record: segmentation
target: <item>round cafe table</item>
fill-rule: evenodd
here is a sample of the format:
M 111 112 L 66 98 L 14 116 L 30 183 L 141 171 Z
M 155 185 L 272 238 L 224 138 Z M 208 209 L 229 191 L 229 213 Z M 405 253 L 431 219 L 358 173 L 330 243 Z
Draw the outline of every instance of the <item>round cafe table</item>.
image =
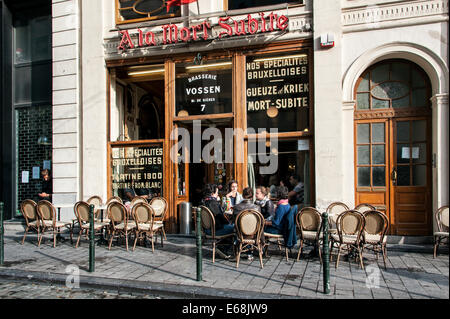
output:
M 74 206 L 74 204 L 53 204 L 57 209 L 58 210 L 57 221 L 61 221 L 60 214 L 61 208 L 73 208 Z M 64 241 L 66 240 L 64 237 L 63 238 L 59 232 L 56 237 L 56 240 L 59 241 Z M 72 221 L 71 231 L 73 231 L 73 223 Z

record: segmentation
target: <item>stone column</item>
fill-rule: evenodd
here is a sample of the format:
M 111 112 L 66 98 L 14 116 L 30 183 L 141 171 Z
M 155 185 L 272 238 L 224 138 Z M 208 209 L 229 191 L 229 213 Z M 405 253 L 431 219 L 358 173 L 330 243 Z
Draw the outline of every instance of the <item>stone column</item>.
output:
M 355 207 L 355 178 L 354 147 L 355 138 L 354 133 L 354 110 L 356 105 L 356 101 L 344 101 L 342 104 L 343 119 L 342 123 L 343 127 L 343 150 L 342 154 L 343 168 L 343 202 L 350 207 Z
M 433 210 L 433 230 L 437 230 L 434 218 L 434 214 L 438 208 L 445 205 L 449 205 L 449 123 L 449 116 L 448 93 L 436 94 L 431 98 L 432 106 L 432 141 L 433 145 L 432 149 L 432 170 Z
M 314 110 L 315 126 L 314 130 L 315 140 L 315 170 L 316 192 L 316 206 L 323 211 L 331 202 L 344 200 L 344 188 L 350 187 L 344 184 L 344 175 L 343 162 L 344 158 L 343 145 L 344 141 L 343 136 L 342 83 L 341 59 L 342 51 L 341 1 L 313 1 L 314 77 Z M 320 36 L 330 34 L 334 36 L 335 44 L 333 48 L 320 48 Z

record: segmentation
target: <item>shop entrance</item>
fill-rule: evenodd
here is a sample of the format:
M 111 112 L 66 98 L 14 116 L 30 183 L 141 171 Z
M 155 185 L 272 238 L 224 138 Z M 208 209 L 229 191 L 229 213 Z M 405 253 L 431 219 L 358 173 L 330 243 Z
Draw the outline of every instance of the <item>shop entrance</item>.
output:
M 219 120 L 204 120 L 197 122 L 180 123 L 179 127 L 186 129 L 189 133 L 189 151 L 188 149 L 189 163 L 178 163 L 178 194 L 191 202 L 193 206 L 199 205 L 203 195 L 202 191 L 205 185 L 210 183 L 217 184 L 222 195 L 226 192 L 227 182 L 233 179 L 233 163 L 225 163 L 225 154 L 231 152 L 226 147 L 232 147 L 231 143 L 225 141 L 225 133 L 227 128 L 232 128 L 232 122 L 230 119 L 224 120 Z

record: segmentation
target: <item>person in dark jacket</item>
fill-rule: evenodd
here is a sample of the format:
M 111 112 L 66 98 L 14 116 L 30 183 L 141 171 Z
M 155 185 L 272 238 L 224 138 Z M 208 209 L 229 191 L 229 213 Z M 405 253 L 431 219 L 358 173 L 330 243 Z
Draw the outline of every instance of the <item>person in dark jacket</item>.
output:
M 273 202 L 269 199 L 268 194 L 267 188 L 263 187 L 264 186 L 260 186 L 256 188 L 255 196 L 256 200 L 255 199 L 255 204 L 259 206 L 262 214 L 265 219 L 269 218 L 270 216 L 274 217 L 275 215 L 275 208 Z
M 229 234 L 234 232 L 234 224 L 230 224 L 227 219 L 224 215 L 223 209 L 219 200 L 218 190 L 218 186 L 213 184 L 207 184 L 203 190 L 203 198 L 200 204 L 207 207 L 213 214 L 215 218 L 215 230 L 216 230 L 215 234 L 218 236 Z M 205 232 L 210 235 L 209 229 Z
M 41 193 L 38 194 L 39 200 L 46 200 L 51 201 L 52 195 L 52 182 L 50 176 L 49 170 L 44 168 L 41 172 L 42 178 L 42 189 Z
M 257 212 L 261 212 L 260 206 L 257 205 L 253 203 L 253 192 L 252 188 L 248 187 L 243 190 L 243 200 L 238 204 L 233 207 L 233 216 L 232 218 L 233 224 L 235 220 L 237 215 L 241 212 L 248 209 L 253 209 L 259 211 Z
M 275 212 L 275 216 L 273 219 L 265 221 L 265 227 L 264 231 L 269 233 L 276 234 L 283 234 L 283 232 L 286 220 L 285 215 L 289 213 L 291 209 L 288 200 L 288 191 L 287 187 L 283 186 L 279 186 L 277 189 L 277 198 L 279 198 L 279 202 L 278 202 L 276 211 Z

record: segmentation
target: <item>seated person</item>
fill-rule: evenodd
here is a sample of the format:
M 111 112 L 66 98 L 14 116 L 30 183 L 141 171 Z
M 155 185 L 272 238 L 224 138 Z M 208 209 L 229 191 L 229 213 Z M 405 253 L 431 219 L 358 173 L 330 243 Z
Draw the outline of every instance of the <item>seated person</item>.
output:
M 138 196 L 145 198 L 148 201 L 152 199 L 153 195 L 153 193 L 151 189 L 140 188 L 136 188 L 135 190 L 135 194 Z
M 290 211 L 291 207 L 288 201 L 288 188 L 284 186 L 279 186 L 277 189 L 277 196 L 280 200 L 278 201 L 277 208 L 275 212 L 275 217 L 271 220 L 265 220 L 265 226 L 264 231 L 268 233 L 277 234 L 282 234 L 283 228 L 283 224 L 285 215 Z
M 257 212 L 261 212 L 260 206 L 257 205 L 253 203 L 253 192 L 252 188 L 248 187 L 243 190 L 243 200 L 238 204 L 233 207 L 233 216 L 232 218 L 233 224 L 235 220 L 237 215 L 241 212 L 248 209 L 253 209 L 259 211 Z
M 136 194 L 133 188 L 125 188 L 123 191 L 123 196 L 122 198 L 124 203 L 131 202 L 136 195 Z
M 228 185 L 228 187 L 229 193 L 225 195 L 228 202 L 229 200 L 229 206 L 232 207 L 233 207 L 238 204 L 243 200 L 243 196 L 238 192 L 238 185 L 237 181 L 233 180 L 231 180 Z
M 215 218 L 215 230 L 216 230 L 215 234 L 219 236 L 229 234 L 234 232 L 234 224 L 229 224 L 228 220 L 224 215 L 223 209 L 219 200 L 218 189 L 217 185 L 212 184 L 208 184 L 204 187 L 203 194 L 203 198 L 200 204 L 207 207 L 213 214 Z M 206 230 L 206 235 L 211 235 L 210 230 Z
M 267 188 L 261 186 L 256 188 L 255 197 L 256 199 L 255 204 L 259 206 L 262 214 L 265 219 L 272 217 L 272 219 L 275 215 L 275 208 L 273 202 L 269 199 L 268 195 Z
M 291 192 L 290 191 L 288 196 L 290 204 L 293 205 L 298 204 L 302 204 L 304 201 L 304 183 L 300 182 L 300 177 L 297 175 L 291 175 L 289 179 L 290 184 L 294 187 L 292 191 Z
M 42 184 L 42 192 L 40 193 L 38 193 L 39 200 L 44 200 L 51 201 L 52 191 L 52 182 L 50 178 L 49 170 L 48 169 L 44 169 L 41 171 L 42 179 L 43 177 Z

